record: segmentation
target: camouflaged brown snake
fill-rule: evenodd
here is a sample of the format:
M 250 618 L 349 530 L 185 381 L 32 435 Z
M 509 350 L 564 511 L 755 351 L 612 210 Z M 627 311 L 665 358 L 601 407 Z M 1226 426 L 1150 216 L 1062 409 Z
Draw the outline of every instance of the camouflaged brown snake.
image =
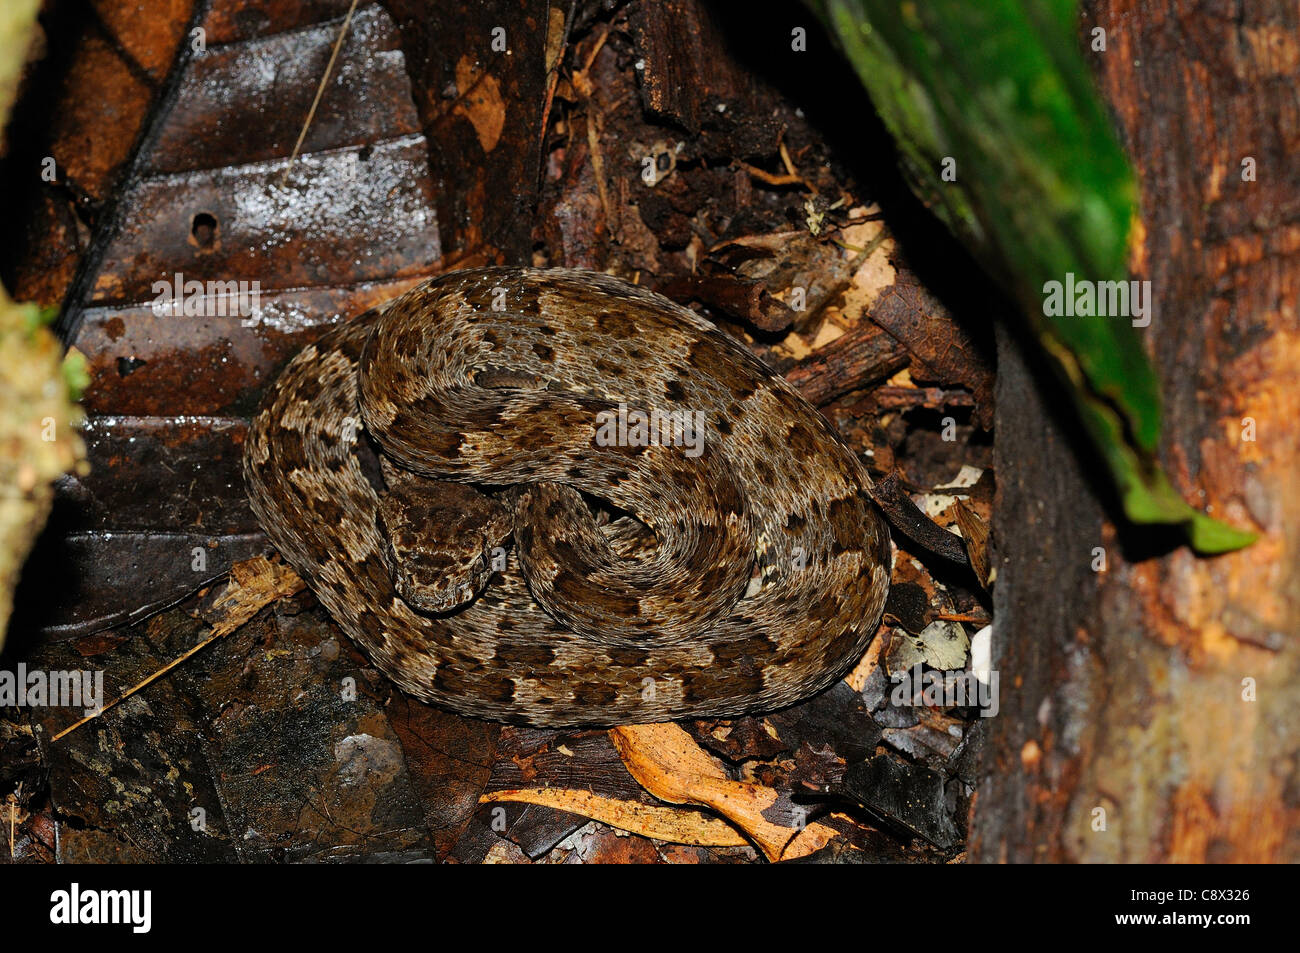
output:
M 863 654 L 882 613 L 891 566 L 888 532 L 870 499 L 867 471 L 827 422 L 780 377 L 713 325 L 667 299 L 602 274 L 557 270 L 487 268 L 444 274 L 330 332 L 298 354 L 273 384 L 251 426 L 243 460 L 250 503 L 273 543 L 376 666 L 412 695 L 457 712 L 488 719 L 546 726 L 589 726 L 726 716 L 774 709 L 814 694 L 841 676 Z M 598 426 L 622 405 L 635 411 L 680 410 L 701 414 L 702 438 L 691 453 L 680 440 L 601 439 Z

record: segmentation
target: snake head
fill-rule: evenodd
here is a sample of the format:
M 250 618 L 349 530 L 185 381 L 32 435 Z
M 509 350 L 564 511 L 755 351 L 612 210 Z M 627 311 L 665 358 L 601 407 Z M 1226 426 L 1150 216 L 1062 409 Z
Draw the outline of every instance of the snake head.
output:
M 493 551 L 501 548 L 513 529 L 508 509 L 471 486 L 425 479 L 409 474 L 393 482 L 380 500 L 379 515 L 389 548 L 391 578 L 398 594 L 411 608 L 424 613 L 440 614 L 450 612 L 472 601 L 481 593 L 493 571 Z

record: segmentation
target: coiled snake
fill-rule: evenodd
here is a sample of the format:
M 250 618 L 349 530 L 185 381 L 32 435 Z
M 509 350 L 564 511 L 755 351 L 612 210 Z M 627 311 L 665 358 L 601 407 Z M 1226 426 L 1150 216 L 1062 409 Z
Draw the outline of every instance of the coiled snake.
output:
M 349 636 L 406 692 L 471 717 L 547 726 L 593 726 L 734 715 L 782 707 L 829 686 L 860 657 L 876 628 L 886 596 L 891 560 L 887 528 L 869 498 L 867 471 L 824 419 L 785 382 L 735 341 L 692 312 L 646 290 L 597 273 L 485 267 L 444 274 L 330 332 L 295 356 L 269 390 L 247 436 L 244 463 L 249 501 L 271 540 Z

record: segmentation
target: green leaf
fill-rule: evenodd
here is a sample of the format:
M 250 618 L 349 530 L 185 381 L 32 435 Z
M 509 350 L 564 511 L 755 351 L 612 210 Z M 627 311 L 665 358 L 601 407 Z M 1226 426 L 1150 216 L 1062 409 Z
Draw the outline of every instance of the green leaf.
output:
M 73 402 L 80 401 L 91 382 L 87 359 L 79 351 L 71 350 L 65 355 L 61 365 L 61 370 L 67 391 L 69 400 Z
M 1239 548 L 1256 538 L 1201 515 L 1180 498 L 1156 463 L 1161 414 L 1159 383 L 1130 316 L 1082 317 L 1046 314 L 1045 298 L 1050 282 L 1066 283 L 1067 275 L 1090 282 L 1127 281 L 1127 245 L 1137 194 L 1134 176 L 1094 88 L 1078 44 L 1076 0 L 807 0 L 836 36 L 897 144 L 903 169 L 919 197 L 947 224 L 1015 298 L 1034 336 L 1069 387 L 1082 420 L 1102 454 L 1130 521 L 1183 525 L 1193 548 L 1207 553 Z M 945 159 L 956 180 L 944 181 Z

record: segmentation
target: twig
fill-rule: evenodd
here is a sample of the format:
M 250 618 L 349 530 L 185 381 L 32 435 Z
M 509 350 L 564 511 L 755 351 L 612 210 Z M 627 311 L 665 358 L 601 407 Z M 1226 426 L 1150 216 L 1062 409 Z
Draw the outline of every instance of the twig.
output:
M 10 808 L 9 839 L 10 859 L 14 861 L 14 849 L 17 805 L 22 791 L 23 783 L 21 780 L 16 786 L 14 791 L 10 794 L 8 800 Z
M 336 59 L 359 0 L 352 1 L 336 40 L 324 74 L 319 85 L 314 99 L 288 161 L 280 183 L 282 187 L 287 181 L 289 173 L 298 154 L 322 97 L 333 69 Z
M 607 223 L 611 218 L 611 210 L 607 187 L 605 179 L 603 157 L 600 146 L 598 124 L 596 118 L 596 113 L 591 107 L 591 100 L 587 100 L 589 105 L 586 120 L 587 138 L 594 177 L 595 177 L 604 217 Z
M 857 260 L 852 263 L 855 272 L 883 242 L 887 236 L 884 228 L 870 240 L 866 246 L 859 246 L 834 238 L 833 243 L 837 246 L 860 256 Z
M 605 27 L 602 31 L 592 49 L 586 57 L 584 64 L 580 71 L 585 74 L 590 70 L 596 57 L 607 41 L 610 32 L 609 27 Z
M 814 195 L 820 195 L 819 191 L 814 184 L 800 174 L 789 153 L 787 146 L 782 137 L 778 142 L 778 152 L 787 173 L 804 186 Z
M 792 174 L 777 175 L 756 167 L 741 160 L 737 160 L 737 164 L 752 176 L 769 185 L 777 186 L 788 185 L 798 185 L 810 188 L 808 184 L 802 177 Z
M 976 614 L 938 613 L 935 617 L 936 620 L 968 623 L 983 626 L 991 623 L 991 618 L 986 615 Z
M 772 186 L 799 185 L 806 189 L 814 195 L 819 195 L 817 188 L 799 173 L 782 138 L 779 137 L 777 142 L 778 154 L 786 173 L 782 174 L 769 172 L 741 160 L 736 160 L 737 164 L 752 177 Z
M 264 607 L 277 599 L 301 591 L 306 584 L 289 568 L 260 556 L 234 565 L 230 571 L 230 581 L 211 607 L 224 615 L 214 624 L 211 635 L 107 704 L 54 735 L 51 742 L 56 742 L 81 726 L 99 717 L 105 712 L 148 686 L 217 640 L 237 630 L 251 619 Z
M 219 631 L 186 652 L 146 678 L 106 705 L 77 721 L 53 736 L 52 742 L 56 742 L 82 725 L 97 718 L 110 709 L 143 689 L 218 639 L 223 637 L 229 632 Z
M 604 217 L 607 222 L 611 219 L 611 210 L 604 169 L 603 154 L 600 147 L 598 113 L 594 99 L 594 88 L 588 75 L 596 57 L 607 41 L 609 32 L 607 27 L 599 36 L 581 68 L 575 72 L 573 79 L 574 90 L 580 95 L 587 105 L 586 124 L 587 138 L 591 162 Z
M 571 1 L 565 17 L 565 21 L 553 61 L 548 62 L 548 79 L 539 129 L 538 148 L 538 183 L 544 173 L 545 163 L 542 159 L 549 127 L 549 121 L 560 76 L 560 71 L 565 51 L 568 47 L 570 34 L 576 10 L 576 0 Z

